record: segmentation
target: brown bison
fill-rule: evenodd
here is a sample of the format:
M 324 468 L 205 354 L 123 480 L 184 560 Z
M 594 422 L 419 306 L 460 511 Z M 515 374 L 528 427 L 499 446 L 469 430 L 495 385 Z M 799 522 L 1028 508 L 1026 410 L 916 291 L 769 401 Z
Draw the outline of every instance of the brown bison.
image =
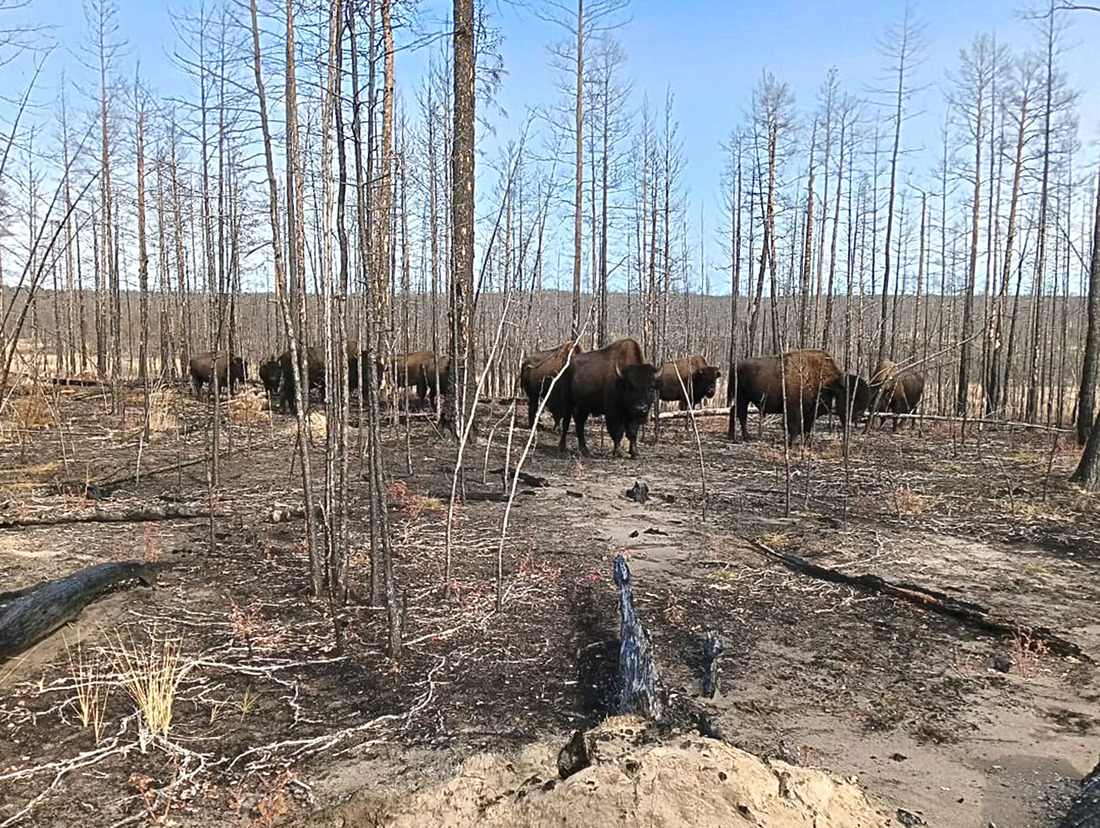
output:
M 292 413 L 296 411 L 296 396 L 289 349 L 279 357 L 279 387 L 280 398 L 284 408 Z M 308 389 L 319 388 L 324 397 L 326 382 L 325 376 L 326 356 L 324 348 L 307 347 L 306 352 L 308 367 Z M 358 342 L 352 340 L 345 343 L 349 392 L 355 392 L 359 387 L 360 372 L 359 367 L 360 354 Z
M 832 409 L 837 394 L 843 393 L 842 376 L 833 358 L 825 351 L 806 349 L 791 351 L 781 356 L 772 356 L 742 360 L 736 364 L 734 400 L 730 412 L 728 431 L 730 437 L 736 439 L 738 422 L 742 438 L 749 439 L 746 426 L 749 403 L 753 403 L 763 414 L 785 413 L 787 434 L 791 438 L 798 436 L 808 439 L 821 404 Z
M 349 394 L 354 392 L 360 388 L 360 356 L 361 354 L 358 341 L 350 340 L 345 343 L 346 367 L 348 378 L 348 388 Z
M 574 356 L 583 352 L 583 347 L 578 343 L 574 344 L 567 342 L 554 348 L 538 351 L 525 356 L 521 364 L 520 379 L 521 387 L 528 400 L 528 427 L 533 429 L 539 404 L 547 393 L 554 378 L 565 365 L 571 351 Z M 563 376 L 554 386 L 547 401 L 547 407 L 553 416 L 556 429 L 560 428 L 560 424 L 565 412 L 563 406 Z
M 829 413 L 836 414 L 843 426 L 861 419 L 871 406 L 874 398 L 874 391 L 870 383 L 858 375 L 849 373 L 842 376 L 834 387 L 834 393 L 828 403 L 822 403 L 818 409 L 818 417 Z
M 884 425 L 887 413 L 893 415 L 893 430 L 897 432 L 899 425 L 899 415 L 915 413 L 922 397 L 925 380 L 924 375 L 913 368 L 900 369 L 894 361 L 884 360 L 877 364 L 871 378 L 871 386 L 875 400 L 874 410 L 880 415 L 880 428 Z
M 570 417 L 576 424 L 578 446 L 583 455 L 589 456 L 584 430 L 586 420 L 591 415 L 603 415 L 614 446 L 612 456 L 621 457 L 620 446 L 624 433 L 629 440 L 631 457 L 637 457 L 636 443 L 638 430 L 648 417 L 657 383 L 657 368 L 644 362 L 641 347 L 634 339 L 621 339 L 603 348 L 575 356 L 562 377 L 564 414 L 559 448 L 565 452 Z
M 263 384 L 265 390 L 270 396 L 278 393 L 282 376 L 282 370 L 280 364 L 279 357 L 273 356 L 260 365 L 259 370 L 259 376 Z
M 292 413 L 296 412 L 297 401 L 291 353 L 288 349 L 279 357 L 280 377 L 279 393 L 281 402 L 284 409 Z M 307 386 L 307 396 L 308 389 L 319 388 L 324 392 L 325 382 L 325 354 L 323 349 L 308 346 L 306 353 L 308 381 Z
M 665 362 L 662 366 L 659 377 L 659 398 L 663 401 L 679 401 L 681 411 L 691 408 L 714 396 L 716 391 L 716 383 L 721 374 L 717 367 L 709 365 L 704 357 L 697 355 L 678 359 L 673 362 Z
M 238 356 L 230 356 L 224 352 L 216 354 L 211 351 L 193 355 L 189 361 L 189 372 L 195 396 L 199 396 L 203 385 L 211 386 L 216 373 L 218 389 L 225 389 L 228 378 L 230 393 L 234 391 L 237 384 L 243 384 L 246 379 L 244 360 Z
M 423 404 L 424 400 L 424 392 L 421 387 L 426 389 L 431 407 L 436 405 L 437 392 L 445 395 L 450 379 L 451 360 L 449 356 L 440 356 L 429 361 L 422 367 L 423 377 L 423 387 L 418 383 L 418 393 Z
M 396 354 L 386 367 L 385 376 L 389 378 L 395 388 L 415 387 L 421 406 L 430 397 L 431 403 L 434 407 L 438 388 L 446 388 L 450 365 L 450 358 L 445 356 L 438 358 L 432 350 L 423 350 L 404 354 Z

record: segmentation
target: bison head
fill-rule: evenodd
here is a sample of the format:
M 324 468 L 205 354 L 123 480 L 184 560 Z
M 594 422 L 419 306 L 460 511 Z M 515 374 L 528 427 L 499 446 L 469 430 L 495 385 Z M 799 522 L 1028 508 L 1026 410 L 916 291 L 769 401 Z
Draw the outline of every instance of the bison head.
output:
M 870 407 L 874 394 L 874 389 L 866 380 L 855 374 L 846 374 L 831 383 L 827 390 L 831 395 L 828 408 L 840 417 L 842 422 L 847 420 L 849 416 L 854 421 L 860 419 Z
M 279 389 L 280 382 L 282 374 L 279 362 L 276 358 L 271 358 L 260 365 L 259 371 L 259 375 L 265 389 L 269 393 L 276 393 Z
M 654 392 L 657 386 L 658 368 L 649 364 L 632 364 L 616 368 L 621 407 L 635 420 L 641 422 L 647 418 L 652 404 Z
M 717 367 L 708 365 L 700 368 L 695 372 L 694 383 L 694 399 L 697 401 L 714 397 L 716 390 L 716 384 L 721 372 Z
M 246 379 L 246 370 L 245 363 L 242 357 L 238 356 L 231 357 L 229 372 L 230 370 L 230 383 L 244 383 Z

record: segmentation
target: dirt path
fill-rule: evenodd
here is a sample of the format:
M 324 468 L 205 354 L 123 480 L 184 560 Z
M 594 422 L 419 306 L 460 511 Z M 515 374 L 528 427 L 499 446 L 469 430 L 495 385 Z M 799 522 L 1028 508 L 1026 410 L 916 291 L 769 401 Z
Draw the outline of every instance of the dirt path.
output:
M 765 558 L 746 541 L 760 537 L 820 564 L 941 589 L 958 598 L 981 603 L 1003 616 L 1058 629 L 1088 652 L 1100 653 L 1094 614 L 1100 583 L 1089 577 L 1098 560 L 1088 554 L 1055 554 L 1036 546 L 990 542 L 936 531 L 900 530 L 889 521 L 859 520 L 837 524 L 804 514 L 790 518 L 737 513 L 754 495 L 724 486 L 721 502 L 704 524 L 697 508 L 699 485 L 687 448 L 680 445 L 638 464 L 608 458 L 584 463 L 584 472 L 564 485 L 584 495 L 556 501 L 566 525 L 593 524 L 590 542 L 629 553 L 636 589 L 657 644 L 666 685 L 673 693 L 697 694 L 698 680 L 686 664 L 704 629 L 718 628 L 726 638 L 725 677 L 716 699 L 702 702 L 734 743 L 765 754 L 800 759 L 858 779 L 893 809 L 903 808 L 936 825 L 1045 825 L 1063 811 L 1067 797 L 1096 762 L 1099 688 L 1091 666 L 1064 659 L 1034 657 L 1006 642 L 885 597 L 874 597 L 791 573 Z M 722 465 L 758 448 L 725 445 L 712 450 Z M 635 480 L 648 484 L 650 497 L 644 506 L 626 497 Z

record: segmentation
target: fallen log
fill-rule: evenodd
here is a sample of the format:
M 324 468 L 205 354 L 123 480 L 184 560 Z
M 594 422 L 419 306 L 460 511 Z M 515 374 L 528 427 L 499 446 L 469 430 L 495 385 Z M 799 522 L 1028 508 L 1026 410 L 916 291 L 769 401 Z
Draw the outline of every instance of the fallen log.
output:
M 158 569 L 165 565 L 133 562 L 108 562 L 87 567 L 70 576 L 21 591 L 0 613 L 0 661 L 8 659 L 26 650 L 78 616 L 84 608 L 114 585 L 127 579 L 138 579 L 149 585 Z
M 1063 428 L 1041 424 L 1018 421 L 986 418 L 965 418 L 955 415 L 938 415 L 917 413 L 896 415 L 886 412 L 881 414 L 876 412 L 875 417 L 881 416 L 887 419 L 897 418 L 902 421 L 923 421 L 952 423 L 997 428 L 1035 430 L 1050 433 L 1060 433 L 1071 434 L 1075 433 L 1073 428 Z
M 752 545 L 768 557 L 797 572 L 826 581 L 848 585 L 868 593 L 887 595 L 919 606 L 936 613 L 955 618 L 983 630 L 1003 635 L 1023 636 L 1033 646 L 1040 644 L 1053 654 L 1072 657 L 1088 662 L 1093 661 L 1080 647 L 1049 628 L 1022 624 L 993 616 L 987 607 L 918 585 L 902 583 L 896 585 L 879 576 L 868 574 L 853 575 L 837 569 L 814 564 L 796 555 L 779 552 L 758 541 L 751 541 Z
M 91 522 L 112 523 L 149 522 L 184 519 L 206 518 L 212 516 L 209 510 L 186 504 L 168 504 L 161 506 L 148 506 L 131 508 L 97 509 L 92 512 L 49 512 L 18 517 L 12 516 L 0 516 L 0 528 L 10 528 L 44 526 Z
M 50 382 L 54 385 L 61 386 L 94 387 L 109 387 L 110 383 L 104 380 L 95 379 L 64 377 L 52 377 Z
M 109 493 L 120 486 L 137 480 L 141 478 L 147 478 L 168 472 L 177 471 L 207 462 L 210 457 L 204 456 L 199 458 L 175 463 L 164 466 L 142 470 L 131 474 L 102 481 L 95 481 L 100 489 Z
M 147 469 L 117 477 L 103 480 L 71 481 L 56 483 L 57 492 L 78 497 L 86 497 L 92 500 L 99 500 L 110 496 L 117 488 L 140 479 L 175 471 L 205 463 L 209 458 L 205 456 L 199 458 L 175 463 L 159 467 Z
M 704 408 L 692 411 L 682 410 L 674 410 L 658 412 L 658 419 L 676 419 L 687 418 L 693 415 L 694 417 L 729 416 L 730 411 L 730 407 L 721 407 L 717 408 Z

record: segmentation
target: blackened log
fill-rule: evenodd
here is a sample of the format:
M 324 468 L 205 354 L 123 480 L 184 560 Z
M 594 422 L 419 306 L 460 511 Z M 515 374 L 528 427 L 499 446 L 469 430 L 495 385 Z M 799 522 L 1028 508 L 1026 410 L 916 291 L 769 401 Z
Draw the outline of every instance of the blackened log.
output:
M 1074 800 L 1068 813 L 1059 825 L 1059 828 L 1100 828 L 1100 763 L 1084 780 L 1080 791 Z
M 619 697 L 619 714 L 635 712 L 647 719 L 658 719 L 662 716 L 663 708 L 658 692 L 658 678 L 650 636 L 647 630 L 637 617 L 633 604 L 630 583 L 630 570 L 623 556 L 618 555 L 614 565 L 614 578 L 618 587 L 621 622 L 619 673 L 620 690 Z
M 718 666 L 719 655 L 723 652 L 724 647 L 718 631 L 710 630 L 705 633 L 702 645 L 703 667 L 702 694 L 707 698 L 713 698 L 717 688 Z
M 139 579 L 146 584 L 150 584 L 159 565 L 133 562 L 109 562 L 91 566 L 65 578 L 44 583 L 32 589 L 23 591 L 0 611 L 0 661 L 13 657 L 37 643 L 65 624 L 75 619 L 84 608 L 118 582 L 130 579 Z
M 769 557 L 795 571 L 826 581 L 848 585 L 865 592 L 883 594 L 915 604 L 930 611 L 957 619 L 986 631 L 1026 638 L 1034 645 L 1041 644 L 1054 655 L 1073 657 L 1091 663 L 1093 659 L 1077 645 L 1047 627 L 1025 625 L 993 616 L 988 608 L 974 602 L 966 601 L 936 590 L 913 584 L 889 582 L 879 576 L 868 574 L 854 575 L 835 569 L 814 564 L 796 555 L 778 552 L 757 541 L 752 544 Z

